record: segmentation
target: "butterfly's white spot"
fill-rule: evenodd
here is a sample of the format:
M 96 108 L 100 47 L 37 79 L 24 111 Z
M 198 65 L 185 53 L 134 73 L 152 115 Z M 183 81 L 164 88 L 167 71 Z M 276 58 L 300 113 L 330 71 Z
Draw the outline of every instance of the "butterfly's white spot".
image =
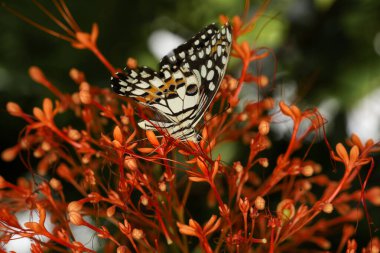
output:
M 211 68 L 212 66 L 212 60 L 208 60 L 207 64 L 207 68 Z
M 132 70 L 130 74 L 130 77 L 135 78 L 139 75 L 134 71 Z
M 230 43 L 232 38 L 231 35 L 231 34 L 227 29 L 227 39 Z
M 220 75 L 220 74 L 222 71 L 222 69 L 217 65 L 216 64 L 215 68 L 219 75 Z
M 141 89 L 134 89 L 131 93 L 136 96 L 140 96 L 145 93 L 145 91 Z
M 152 86 L 159 87 L 163 85 L 163 81 L 159 78 L 158 77 L 154 77 L 153 79 L 149 81 Z
M 202 39 L 206 39 L 206 35 L 204 34 L 202 35 L 201 36 Z
M 197 59 L 196 55 L 193 55 L 189 58 L 193 61 L 195 61 Z
M 179 55 L 181 58 L 185 58 L 185 51 L 184 53 L 183 51 L 179 53 Z
M 174 62 L 176 61 L 176 57 L 174 55 L 170 57 L 170 59 L 173 63 Z
M 207 75 L 207 80 L 210 81 L 213 79 L 214 75 L 214 70 L 210 70 L 208 74 Z
M 217 55 L 220 56 L 221 56 L 222 50 L 222 49 L 221 45 L 218 45 L 217 48 Z
M 189 55 L 193 55 L 194 51 L 194 48 L 191 47 L 188 51 Z
M 151 75 L 144 71 L 143 70 L 140 74 L 141 77 L 144 78 L 149 78 Z
M 215 45 L 216 44 L 216 40 L 215 36 L 212 40 L 212 45 Z
M 211 52 L 211 48 L 212 47 L 208 46 L 205 51 L 206 51 L 206 55 L 209 55 Z
M 130 87 L 125 87 L 127 88 L 121 87 L 120 90 L 120 92 L 124 93 L 122 94 L 128 93 L 133 89 Z
M 227 62 L 227 57 L 226 56 L 222 56 L 222 60 L 221 58 L 222 62 L 222 64 L 226 64 Z
M 189 69 L 190 68 L 189 63 L 185 62 L 187 63 L 183 64 L 183 67 L 187 69 Z
M 202 49 L 198 54 L 199 58 L 203 58 L 204 54 L 204 52 Z
M 129 83 L 123 82 L 125 81 L 120 80 L 119 83 L 122 89 L 123 87 L 124 89 L 127 88 L 128 92 L 130 90 L 133 88 L 127 84 Z M 128 89 L 129 87 L 129 90 Z
M 208 34 L 212 34 L 214 32 L 210 29 L 206 32 L 208 32 Z
M 136 84 L 136 87 L 138 87 L 142 89 L 146 89 L 150 87 L 150 85 L 148 83 L 144 82 L 140 82 Z
M 169 79 L 171 75 L 169 71 L 165 70 L 167 71 L 164 71 L 164 75 L 165 79 Z
M 174 73 L 173 74 L 174 79 L 178 79 L 183 78 L 183 75 L 181 71 L 177 71 Z
M 212 82 L 210 82 L 209 85 L 209 90 L 212 91 L 215 89 L 215 84 Z
M 194 41 L 195 46 L 196 45 L 199 45 L 200 42 L 201 41 L 198 40 Z
M 139 80 L 137 79 L 129 79 L 128 81 L 133 84 L 135 84 L 139 82 Z
M 207 71 L 206 66 L 204 65 L 202 65 L 201 70 L 201 75 L 204 79 L 206 77 Z

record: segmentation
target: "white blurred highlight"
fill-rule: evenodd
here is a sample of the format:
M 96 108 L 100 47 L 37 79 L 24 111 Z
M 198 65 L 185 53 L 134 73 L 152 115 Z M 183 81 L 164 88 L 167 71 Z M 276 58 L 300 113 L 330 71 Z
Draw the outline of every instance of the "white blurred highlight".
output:
M 94 237 L 95 232 L 87 227 L 83 226 L 79 226 L 69 225 L 76 241 L 80 242 L 87 247 L 95 251 L 99 249 L 100 245 L 97 237 Z M 14 251 L 20 253 L 29 253 L 32 240 L 24 237 L 14 236 L 8 243 L 4 245 L 5 252 Z M 35 222 L 39 222 L 39 218 L 37 210 L 32 211 L 25 211 L 16 213 L 16 217 L 22 227 L 25 228 L 24 223 L 31 221 Z M 54 224 L 50 223 L 51 218 L 51 214 L 47 211 L 45 222 L 45 227 L 49 232 L 53 232 Z M 48 238 L 44 236 L 37 236 L 35 237 L 44 242 L 48 242 Z M 88 217 L 83 217 L 88 223 L 93 223 L 92 219 Z
M 155 31 L 149 36 L 148 41 L 148 46 L 153 55 L 158 59 L 160 59 L 181 44 L 185 42 L 185 40 L 181 37 L 167 30 L 160 29 Z
M 378 89 L 373 91 L 368 95 L 360 100 L 354 108 L 347 113 L 347 131 L 350 136 L 353 133 L 357 134 L 362 140 L 364 142 L 370 138 L 374 139 L 374 141 L 378 141 L 380 138 L 380 105 L 379 101 L 380 93 L 380 89 Z
M 4 248 L 7 252 L 12 251 L 14 251 L 20 253 L 26 253 L 30 252 L 30 248 L 32 240 L 29 239 L 25 237 L 20 238 L 19 236 L 13 236 L 11 240 L 6 244 L 5 244 Z M 24 228 L 25 228 L 24 223 L 32 221 L 33 222 L 39 222 L 39 218 L 37 209 L 32 211 L 25 211 L 16 213 L 16 217 L 20 225 Z M 45 227 L 50 233 L 53 229 L 53 225 L 50 221 L 51 217 L 50 213 L 46 213 Z M 45 242 L 49 239 L 44 236 L 35 236 L 40 240 Z

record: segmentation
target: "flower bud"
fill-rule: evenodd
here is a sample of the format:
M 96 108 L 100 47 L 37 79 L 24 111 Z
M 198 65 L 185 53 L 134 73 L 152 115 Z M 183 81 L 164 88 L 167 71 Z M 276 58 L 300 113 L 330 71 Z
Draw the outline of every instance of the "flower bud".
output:
M 259 133 L 262 135 L 266 135 L 268 134 L 270 130 L 270 126 L 268 121 L 263 120 L 263 121 L 260 122 L 258 129 L 259 129 Z
M 144 238 L 144 236 L 145 236 L 143 231 L 140 229 L 136 229 L 135 227 L 132 231 L 132 237 L 137 240 Z
M 265 206 L 265 199 L 260 196 L 259 196 L 255 199 L 254 204 L 257 210 L 264 210 Z
M 20 106 L 17 104 L 13 102 L 9 102 L 6 104 L 6 108 L 9 114 L 16 117 L 22 116 L 23 112 Z
M 309 177 L 313 175 L 314 173 L 314 169 L 311 165 L 307 165 L 305 166 L 301 169 L 301 173 L 306 177 Z
M 63 187 L 61 183 L 58 179 L 54 178 L 52 178 L 49 183 L 49 184 L 53 189 L 57 191 L 61 191 Z
M 323 210 L 322 208 L 323 212 L 324 212 L 328 214 L 332 213 L 334 209 L 333 205 L 331 203 L 327 203 L 323 206 Z

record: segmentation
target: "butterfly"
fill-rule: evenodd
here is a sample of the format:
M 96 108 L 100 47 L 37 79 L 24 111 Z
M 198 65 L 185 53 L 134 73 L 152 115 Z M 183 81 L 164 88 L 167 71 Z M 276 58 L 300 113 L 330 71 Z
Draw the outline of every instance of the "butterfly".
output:
M 156 117 L 139 122 L 138 126 L 146 130 L 164 129 L 173 138 L 183 141 L 199 142 L 201 138 L 195 128 L 209 107 L 219 88 L 224 76 L 230 53 L 232 41 L 232 32 L 231 27 L 228 23 L 221 27 L 214 24 L 209 25 L 186 42 L 175 49 L 170 53 L 162 58 L 159 65 L 159 71 L 157 72 L 148 67 L 144 66 L 133 69 L 125 68 L 123 72 L 117 73 L 111 79 L 111 87 L 117 94 L 133 98 L 137 102 L 155 111 Z

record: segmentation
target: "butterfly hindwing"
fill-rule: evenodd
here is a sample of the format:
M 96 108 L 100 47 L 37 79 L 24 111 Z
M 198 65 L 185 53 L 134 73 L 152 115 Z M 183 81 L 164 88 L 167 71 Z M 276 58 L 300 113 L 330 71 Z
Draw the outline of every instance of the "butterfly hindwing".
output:
M 127 96 L 132 98 L 138 102 L 153 109 L 162 116 L 162 119 L 146 120 L 139 123 L 139 126 L 145 129 L 161 128 L 166 129 L 171 136 L 183 140 L 192 139 L 196 133 L 194 128 L 202 117 L 209 106 L 218 90 L 224 75 L 228 60 L 231 44 L 231 28 L 228 24 L 219 29 L 214 23 L 205 28 L 188 41 L 173 50 L 172 54 L 167 55 L 161 60 L 159 73 L 147 67 L 143 67 L 133 70 L 129 69 L 125 69 L 123 73 L 116 73 L 117 78 L 111 78 L 111 85 L 115 92 L 121 95 Z

